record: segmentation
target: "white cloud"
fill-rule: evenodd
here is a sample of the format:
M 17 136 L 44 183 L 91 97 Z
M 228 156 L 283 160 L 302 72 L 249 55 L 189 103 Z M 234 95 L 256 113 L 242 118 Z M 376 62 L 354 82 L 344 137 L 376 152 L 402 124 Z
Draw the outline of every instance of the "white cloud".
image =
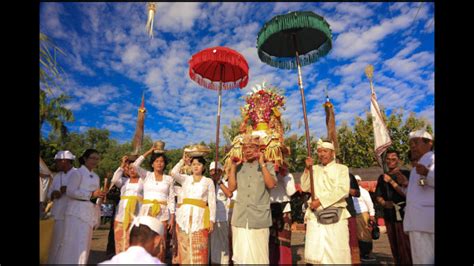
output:
M 435 76 L 434 72 L 433 72 L 430 77 L 427 81 L 427 83 L 428 93 L 434 95 L 435 89 Z
M 100 20 L 107 17 L 108 10 L 107 9 L 107 3 L 93 2 L 95 3 L 82 3 L 78 4 L 78 9 L 85 14 L 85 19 L 82 20 L 82 29 L 87 32 L 91 31 L 95 32 L 99 32 L 104 22 Z
M 433 17 L 426 21 L 426 22 L 424 26 L 423 34 L 424 33 L 428 33 L 426 34 L 432 33 L 434 32 L 435 24 L 434 17 Z
M 137 45 L 133 44 L 125 48 L 125 50 L 122 55 L 122 62 L 127 65 L 142 64 L 142 63 L 145 59 L 147 56 L 146 52 Z
M 89 129 L 91 128 L 88 126 L 79 126 L 79 131 L 80 133 L 84 133 Z
M 372 26 L 367 30 L 363 32 L 357 32 L 356 29 L 352 29 L 347 32 L 342 33 L 335 39 L 333 51 L 330 55 L 336 58 L 347 59 L 369 52 L 374 51 L 378 46 L 378 42 L 385 38 L 387 36 L 400 30 L 405 29 L 410 26 L 416 11 L 417 10 L 401 15 L 392 19 L 383 20 L 379 25 Z
M 81 109 L 82 105 L 80 102 L 69 102 L 64 105 L 66 108 L 71 110 L 72 111 L 79 111 Z
M 421 45 L 421 44 L 422 43 L 415 39 L 410 39 L 406 45 L 406 47 L 399 51 L 396 55 L 398 57 L 405 57 L 410 54 L 417 48 Z
M 262 7 L 266 6 L 266 8 L 272 7 L 265 3 L 254 3 L 232 2 L 225 2 L 221 3 L 217 3 L 209 4 L 210 8 L 204 9 L 201 17 L 204 21 L 202 22 L 210 28 L 206 29 L 212 32 L 224 32 L 228 33 L 234 28 L 238 27 L 243 24 L 245 18 L 253 14 L 257 10 L 261 12 L 263 11 Z
M 332 70 L 336 76 L 337 75 L 342 76 L 342 83 L 347 84 L 353 84 L 361 81 L 362 76 L 366 80 L 365 73 L 365 69 L 369 64 L 376 65 L 380 60 L 381 55 L 378 51 L 377 53 L 367 53 L 359 56 L 351 63 L 343 65 L 342 64 L 338 67 L 336 67 Z
M 201 3 L 193 2 L 186 3 L 184 2 L 171 3 L 165 2 L 158 2 L 154 24 L 155 22 L 154 28 L 162 31 L 169 32 L 184 32 L 190 30 L 193 26 L 195 21 L 199 16 L 202 11 L 201 11 L 200 7 Z
M 417 115 L 417 117 L 424 118 L 430 123 L 433 128 L 434 128 L 435 124 L 435 112 L 434 107 L 432 104 L 431 106 L 427 106 L 424 110 L 420 111 Z
M 277 2 L 275 3 L 274 4 L 273 11 L 270 13 L 280 14 L 284 14 L 293 11 L 302 11 L 302 10 L 304 3 L 300 2 Z
M 434 63 L 434 56 L 431 52 L 424 51 L 423 52 L 417 53 L 407 58 L 398 55 L 385 61 L 385 65 L 398 77 L 410 80 L 414 82 L 423 82 L 422 78 L 420 77 L 424 68 L 432 66 Z
M 373 11 L 364 3 L 357 3 L 343 2 L 345 3 L 340 3 L 335 6 L 336 11 L 337 11 L 341 13 L 347 14 L 353 17 L 360 17 L 365 18 L 369 17 L 373 15 Z
M 114 132 L 123 132 L 125 129 L 123 125 L 119 124 L 106 124 L 104 128 Z
M 60 19 L 60 14 L 64 13 L 65 11 L 62 3 L 51 3 L 49 2 L 47 3 L 44 2 L 40 4 L 40 27 L 44 33 L 55 38 L 60 38 L 64 39 L 69 38 Z
M 81 86 L 72 81 L 70 86 L 65 93 L 71 96 L 72 100 L 66 105 L 75 110 L 79 110 L 85 105 L 102 106 L 113 101 L 115 99 L 122 95 L 117 88 L 111 85 L 102 85 L 94 87 Z
M 132 104 L 132 103 L 128 101 L 124 101 L 118 102 L 118 101 L 109 104 L 106 109 L 106 111 L 113 113 L 122 112 L 127 113 L 131 113 L 135 110 L 138 110 L 139 106 L 139 103 Z M 145 101 L 145 109 L 147 104 Z

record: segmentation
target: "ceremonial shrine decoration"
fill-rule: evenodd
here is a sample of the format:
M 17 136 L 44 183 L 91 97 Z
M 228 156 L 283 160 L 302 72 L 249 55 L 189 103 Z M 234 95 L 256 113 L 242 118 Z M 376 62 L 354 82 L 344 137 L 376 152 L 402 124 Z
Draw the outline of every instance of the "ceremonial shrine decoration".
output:
M 263 83 L 262 86 L 258 85 L 253 90 L 251 94 L 245 98 L 246 104 L 242 109 L 242 112 L 244 116 L 244 119 L 250 119 L 252 124 L 257 130 L 262 129 L 267 129 L 265 128 L 270 121 L 272 115 L 273 115 L 279 118 L 280 116 L 279 107 L 284 108 L 284 97 L 279 94 L 279 89 L 275 87 L 271 87 L 265 88 L 265 83 Z
M 259 136 L 260 142 L 260 148 L 264 155 L 265 161 L 274 162 L 276 172 L 283 163 L 284 156 L 289 153 L 289 149 L 284 145 L 283 130 L 281 119 L 281 110 L 285 110 L 285 98 L 282 90 L 277 87 L 266 85 L 265 82 L 261 85 L 256 85 L 245 99 L 246 104 L 241 109 L 242 122 L 240 126 L 240 134 L 234 138 L 230 151 L 226 154 L 224 168 L 229 169 L 232 160 L 238 161 L 243 160 L 242 147 L 244 136 L 249 135 Z

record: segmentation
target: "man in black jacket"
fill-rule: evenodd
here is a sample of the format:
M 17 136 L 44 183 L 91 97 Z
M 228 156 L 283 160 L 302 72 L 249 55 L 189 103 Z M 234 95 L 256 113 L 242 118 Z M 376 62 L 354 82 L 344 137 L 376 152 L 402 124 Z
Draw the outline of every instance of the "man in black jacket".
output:
M 403 231 L 403 221 L 406 196 L 403 187 L 407 187 L 410 174 L 409 170 L 403 170 L 399 169 L 399 161 L 400 163 L 398 152 L 394 150 L 388 150 L 386 154 L 386 159 L 385 159 L 389 172 L 379 176 L 375 193 L 376 198 L 376 202 L 384 208 L 384 220 L 395 264 L 412 265 L 409 236 Z

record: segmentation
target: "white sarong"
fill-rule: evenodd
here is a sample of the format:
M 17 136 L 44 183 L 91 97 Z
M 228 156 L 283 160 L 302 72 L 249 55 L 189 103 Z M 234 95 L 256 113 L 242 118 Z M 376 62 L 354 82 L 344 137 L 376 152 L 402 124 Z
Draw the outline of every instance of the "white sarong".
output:
M 87 264 L 89 255 L 92 237 L 93 229 L 89 222 L 84 222 L 81 218 L 74 216 L 66 215 L 65 221 L 63 241 L 58 253 L 58 259 L 57 263 L 62 264 Z
M 233 256 L 232 258 L 235 264 L 269 264 L 269 228 L 255 229 L 248 229 L 248 222 L 245 228 L 232 226 L 232 240 Z
M 339 222 L 332 224 L 319 224 L 316 219 L 308 219 L 306 222 L 306 237 L 304 254 L 306 263 L 317 264 L 344 264 L 351 265 L 351 255 L 349 243 L 349 236 L 348 223 L 347 219 L 342 218 Z
M 432 233 L 423 232 L 415 231 L 408 231 L 410 243 L 413 264 L 435 264 L 434 258 L 435 258 L 434 252 L 435 246 L 434 241 L 435 243 L 434 234 Z
M 65 220 L 64 222 L 63 218 L 62 220 L 55 220 L 54 230 L 48 257 L 48 264 L 57 264 L 58 262 L 58 253 L 63 241 Z

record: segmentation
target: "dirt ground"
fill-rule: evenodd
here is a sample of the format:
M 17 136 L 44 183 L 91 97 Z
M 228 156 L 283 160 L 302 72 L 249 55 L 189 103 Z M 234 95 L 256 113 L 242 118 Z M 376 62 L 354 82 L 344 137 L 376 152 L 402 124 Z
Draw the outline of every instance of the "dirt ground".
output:
M 108 233 L 110 224 L 106 223 L 93 232 L 91 248 L 89 259 L 89 264 L 96 264 L 105 260 L 106 260 L 105 252 L 106 250 Z M 381 264 L 383 265 L 394 264 L 387 235 L 382 229 L 381 234 L 379 239 L 373 241 L 373 254 L 377 260 L 368 264 Z M 293 261 L 295 261 L 299 264 L 304 264 L 304 230 L 297 230 L 292 232 L 292 245 Z

